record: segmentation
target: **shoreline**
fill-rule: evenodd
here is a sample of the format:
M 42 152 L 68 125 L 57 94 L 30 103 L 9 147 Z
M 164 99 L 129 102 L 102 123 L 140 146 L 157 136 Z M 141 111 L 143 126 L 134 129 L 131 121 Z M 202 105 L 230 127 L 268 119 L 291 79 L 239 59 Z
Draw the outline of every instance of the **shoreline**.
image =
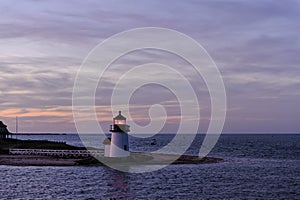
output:
M 185 155 L 179 155 L 159 153 L 141 152 L 130 152 L 130 157 L 117 158 L 105 157 L 102 153 L 98 154 L 96 158 L 90 154 L 82 156 L 80 153 L 76 156 L 69 155 L 65 156 L 60 155 L 45 155 L 37 153 L 38 154 L 9 154 L 11 149 L 23 149 L 28 150 L 32 149 L 45 150 L 79 151 L 81 150 L 86 151 L 87 149 L 92 150 L 104 150 L 102 149 L 88 148 L 69 145 L 64 142 L 56 142 L 44 140 L 29 140 L 8 139 L 4 140 L 0 140 L 0 165 L 21 166 L 104 166 L 104 163 L 109 163 L 115 165 L 125 165 L 129 166 L 142 165 L 150 165 L 183 164 L 199 164 L 216 163 L 224 160 L 221 158 L 207 157 L 201 158 L 197 156 Z
M 0 157 L 0 165 L 15 166 L 106 166 L 102 163 L 94 157 L 82 158 L 62 158 L 45 156 L 31 155 L 6 155 L 2 154 Z M 167 164 L 172 159 L 174 155 L 160 154 L 134 153 L 134 155 L 129 158 L 109 158 L 101 157 L 98 159 L 103 160 L 110 161 L 116 164 L 137 165 L 145 164 L 148 165 Z M 196 156 L 183 155 L 177 160 L 171 163 L 172 165 L 179 164 L 205 164 L 222 162 L 224 160 L 221 158 L 208 157 L 200 158 Z M 145 161 L 145 155 L 149 157 L 149 159 Z M 142 156 L 143 158 L 141 159 L 137 156 Z

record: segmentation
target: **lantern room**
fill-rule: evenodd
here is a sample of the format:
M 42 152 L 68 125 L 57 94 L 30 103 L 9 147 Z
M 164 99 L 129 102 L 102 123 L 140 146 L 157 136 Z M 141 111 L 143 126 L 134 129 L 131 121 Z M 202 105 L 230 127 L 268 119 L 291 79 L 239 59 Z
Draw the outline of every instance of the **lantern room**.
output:
M 126 123 L 126 119 L 121 113 L 121 111 L 119 111 L 119 114 L 115 117 L 113 119 L 113 125 L 111 125 L 110 130 L 110 132 L 126 132 L 126 133 L 130 131 L 129 128 L 129 127 Z
M 113 120 L 113 124 L 116 125 L 126 125 L 126 119 L 121 113 L 121 111 L 119 111 L 119 115 L 114 118 Z

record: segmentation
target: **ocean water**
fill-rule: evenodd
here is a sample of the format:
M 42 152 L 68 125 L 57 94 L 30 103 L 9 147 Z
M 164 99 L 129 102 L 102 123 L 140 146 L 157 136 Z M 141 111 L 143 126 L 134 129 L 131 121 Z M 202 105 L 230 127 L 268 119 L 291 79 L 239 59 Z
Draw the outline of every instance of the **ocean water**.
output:
M 1 180 L 0 199 L 300 199 L 300 134 L 222 134 L 214 149 L 209 155 L 223 158 L 224 162 L 211 164 L 193 165 L 172 165 L 157 171 L 139 174 L 121 172 L 105 167 L 22 167 L 0 166 Z M 130 138 L 131 151 L 152 151 L 160 148 L 172 139 L 173 135 L 155 135 L 158 142 L 156 146 L 149 145 L 153 138 L 139 139 L 134 137 Z M 46 139 L 58 141 L 65 141 L 70 144 L 81 146 L 80 138 L 75 133 L 65 135 L 22 135 L 17 137 L 24 139 Z M 186 153 L 193 155 L 197 155 L 204 135 L 197 135 L 193 143 Z M 102 139 L 91 135 L 86 135 L 92 139 L 90 145 L 97 147 L 102 147 Z

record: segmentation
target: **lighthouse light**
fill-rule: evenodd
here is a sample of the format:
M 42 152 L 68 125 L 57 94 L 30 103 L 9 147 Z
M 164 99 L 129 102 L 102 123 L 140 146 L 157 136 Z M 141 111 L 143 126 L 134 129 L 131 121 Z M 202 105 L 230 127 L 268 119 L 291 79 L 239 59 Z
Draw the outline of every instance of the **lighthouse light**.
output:
M 114 120 L 114 124 L 119 125 L 125 125 L 126 123 L 126 121 L 124 120 Z

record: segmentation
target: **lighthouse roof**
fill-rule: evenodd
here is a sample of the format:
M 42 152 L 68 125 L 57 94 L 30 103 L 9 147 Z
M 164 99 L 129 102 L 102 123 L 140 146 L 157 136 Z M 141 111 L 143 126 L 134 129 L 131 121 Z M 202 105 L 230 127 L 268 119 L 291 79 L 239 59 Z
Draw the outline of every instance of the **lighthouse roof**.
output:
M 126 120 L 126 119 L 121 113 L 121 111 L 119 111 L 119 115 L 118 115 L 113 119 L 118 120 Z

